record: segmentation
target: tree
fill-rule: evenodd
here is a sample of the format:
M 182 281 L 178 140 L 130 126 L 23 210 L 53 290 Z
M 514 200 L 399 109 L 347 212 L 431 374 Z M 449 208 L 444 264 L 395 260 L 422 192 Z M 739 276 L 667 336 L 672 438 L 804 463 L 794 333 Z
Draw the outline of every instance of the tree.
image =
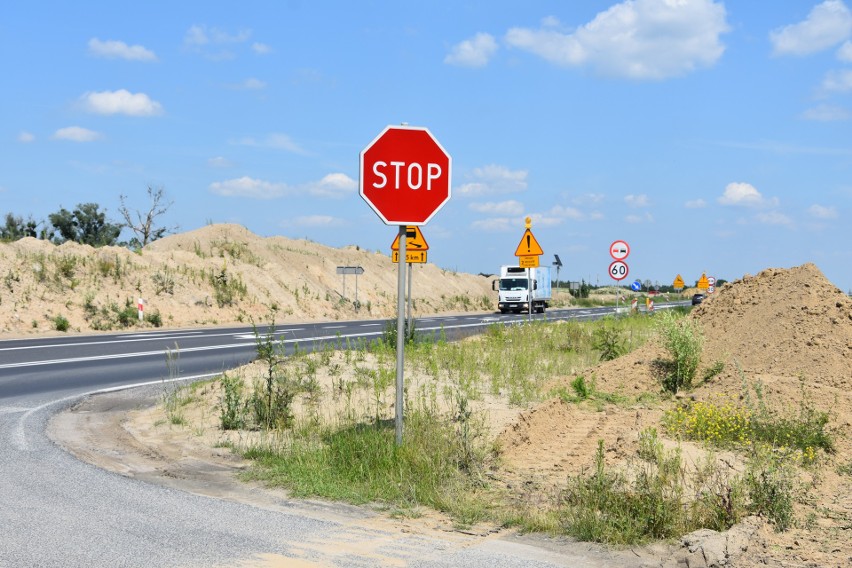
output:
M 122 225 L 109 222 L 104 211 L 99 211 L 99 205 L 95 203 L 78 204 L 72 213 L 62 207 L 58 212 L 50 214 L 48 218 L 53 227 L 58 231 L 59 235 L 54 237 L 53 241 L 58 244 L 67 241 L 72 241 L 97 247 L 102 246 L 115 245 L 122 230 Z
M 26 221 L 20 216 L 15 216 L 10 212 L 5 215 L 4 223 L 0 228 L 0 240 L 5 241 L 16 241 L 26 237 L 38 237 L 38 223 L 30 216 Z
M 119 211 L 124 220 L 124 225 L 133 231 L 135 235 L 129 244 L 133 247 L 140 248 L 155 240 L 159 239 L 167 234 L 175 231 L 179 227 L 159 227 L 155 225 L 157 218 L 165 214 L 174 202 L 172 201 L 165 202 L 164 190 L 162 187 L 154 188 L 148 185 L 147 192 L 150 202 L 150 208 L 144 213 L 137 210 L 131 211 L 126 204 L 126 196 L 120 195 L 121 204 Z

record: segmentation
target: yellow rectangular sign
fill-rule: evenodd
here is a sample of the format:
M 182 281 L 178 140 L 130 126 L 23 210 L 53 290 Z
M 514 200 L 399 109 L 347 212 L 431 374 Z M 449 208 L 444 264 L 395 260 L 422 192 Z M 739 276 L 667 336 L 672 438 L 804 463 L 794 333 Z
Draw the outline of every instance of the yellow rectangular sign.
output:
M 519 256 L 519 267 L 524 268 L 532 268 L 539 267 L 539 256 L 535 255 L 526 255 L 522 256 Z
M 406 250 L 406 263 L 427 263 L 427 251 L 410 251 Z M 399 251 L 395 249 L 392 253 L 392 263 L 399 263 Z

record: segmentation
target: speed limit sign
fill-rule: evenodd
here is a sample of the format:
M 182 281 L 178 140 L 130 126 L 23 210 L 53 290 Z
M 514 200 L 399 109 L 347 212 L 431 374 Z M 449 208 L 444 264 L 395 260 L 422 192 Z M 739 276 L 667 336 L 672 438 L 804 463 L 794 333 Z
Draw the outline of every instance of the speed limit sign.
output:
M 624 262 L 620 260 L 616 260 L 609 265 L 609 273 L 610 277 L 617 281 L 624 280 L 622 279 L 626 278 L 629 272 L 628 265 Z

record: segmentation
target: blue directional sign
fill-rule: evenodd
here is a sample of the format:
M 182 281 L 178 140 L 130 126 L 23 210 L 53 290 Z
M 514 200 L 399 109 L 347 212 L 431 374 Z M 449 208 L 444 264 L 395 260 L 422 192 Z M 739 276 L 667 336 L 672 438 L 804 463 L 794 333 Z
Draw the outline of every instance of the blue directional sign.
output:
M 640 291 L 642 286 L 639 280 L 635 281 L 631 284 L 631 290 L 634 291 Z

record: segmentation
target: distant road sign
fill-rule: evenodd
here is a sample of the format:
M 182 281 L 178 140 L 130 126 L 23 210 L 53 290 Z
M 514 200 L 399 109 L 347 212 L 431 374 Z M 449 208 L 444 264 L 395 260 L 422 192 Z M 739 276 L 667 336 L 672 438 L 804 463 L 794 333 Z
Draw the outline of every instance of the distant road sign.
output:
M 708 279 L 706 275 L 706 273 L 702 273 L 702 275 L 697 284 L 697 288 L 701 289 L 702 290 L 707 290 L 710 286 L 709 280 Z
M 612 258 L 618 261 L 626 259 L 629 255 L 630 249 L 629 245 L 623 240 L 617 240 L 611 244 L 610 249 L 610 254 Z
M 519 256 L 519 267 L 524 268 L 534 268 L 540 266 L 539 259 L 539 255 L 526 255 L 522 256 Z
M 626 278 L 629 272 L 628 266 L 624 261 L 616 260 L 610 264 L 608 271 L 611 278 L 617 281 L 620 281 Z
M 406 250 L 406 263 L 427 263 L 427 251 L 412 251 Z M 392 262 L 396 264 L 399 262 L 399 250 L 392 250 Z
M 362 266 L 337 266 L 336 269 L 336 273 L 342 275 L 349 274 L 353 274 L 358 275 L 363 274 L 364 270 Z
M 641 283 L 637 280 L 638 281 L 634 281 L 631 285 L 631 290 L 636 291 L 640 291 L 641 289 Z
M 685 284 L 680 274 L 678 274 L 675 279 L 673 283 L 673 287 L 675 288 L 679 288 L 681 289 L 685 287 Z
M 406 226 L 406 249 L 414 251 L 425 251 L 429 250 L 429 246 L 425 239 L 419 226 Z M 391 246 L 392 251 L 399 251 L 399 234 L 398 232 Z
M 520 257 L 526 256 L 543 255 L 543 250 L 529 228 L 527 228 L 515 252 L 515 256 Z

